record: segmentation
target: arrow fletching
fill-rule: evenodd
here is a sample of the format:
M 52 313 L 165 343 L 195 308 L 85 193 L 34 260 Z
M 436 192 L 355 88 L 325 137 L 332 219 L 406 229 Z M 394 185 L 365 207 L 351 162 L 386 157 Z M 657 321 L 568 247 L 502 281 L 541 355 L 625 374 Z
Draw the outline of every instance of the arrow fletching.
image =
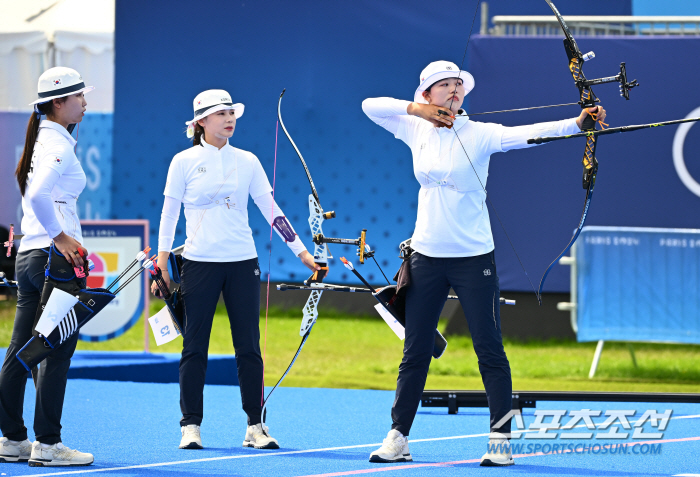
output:
M 354 267 L 351 262 L 350 262 L 344 257 L 340 257 L 340 259 L 346 268 L 350 270 L 354 270 Z

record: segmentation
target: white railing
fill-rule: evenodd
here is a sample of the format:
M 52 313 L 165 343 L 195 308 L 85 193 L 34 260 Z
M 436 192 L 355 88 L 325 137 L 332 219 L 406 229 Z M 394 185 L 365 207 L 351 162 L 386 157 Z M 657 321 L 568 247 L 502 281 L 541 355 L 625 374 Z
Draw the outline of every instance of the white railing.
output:
M 651 36 L 700 36 L 700 16 L 563 16 L 573 36 L 626 35 Z M 559 23 L 553 15 L 538 16 L 511 16 L 499 15 L 492 17 L 493 27 L 489 28 L 487 33 L 495 36 L 561 36 L 562 32 Z

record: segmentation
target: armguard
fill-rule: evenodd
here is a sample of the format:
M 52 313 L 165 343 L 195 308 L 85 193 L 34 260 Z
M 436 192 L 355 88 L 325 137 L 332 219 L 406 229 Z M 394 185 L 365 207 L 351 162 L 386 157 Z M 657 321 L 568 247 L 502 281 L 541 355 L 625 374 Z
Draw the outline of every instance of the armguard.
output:
M 286 242 L 293 242 L 296 238 L 296 234 L 293 229 L 291 225 L 285 216 L 277 216 L 273 221 L 273 225 L 278 231 L 282 236 Z

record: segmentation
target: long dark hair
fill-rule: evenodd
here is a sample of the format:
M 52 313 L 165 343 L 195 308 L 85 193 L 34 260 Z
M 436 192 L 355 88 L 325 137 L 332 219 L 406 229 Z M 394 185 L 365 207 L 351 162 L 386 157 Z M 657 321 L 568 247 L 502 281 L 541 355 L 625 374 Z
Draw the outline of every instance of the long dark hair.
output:
M 28 122 L 24 147 L 22 155 L 16 169 L 15 173 L 22 196 L 25 195 L 27 178 L 31 168 L 31 164 L 35 143 L 38 135 L 39 127 L 41 121 L 36 112 L 33 112 Z M 53 116 L 54 108 L 53 101 L 51 101 L 37 105 L 37 107 L 44 115 Z M 65 101 L 65 98 L 60 98 L 56 101 L 62 102 Z
M 202 126 L 201 126 L 196 122 L 194 125 L 193 145 L 201 145 L 201 139 L 204 134 L 204 130 Z

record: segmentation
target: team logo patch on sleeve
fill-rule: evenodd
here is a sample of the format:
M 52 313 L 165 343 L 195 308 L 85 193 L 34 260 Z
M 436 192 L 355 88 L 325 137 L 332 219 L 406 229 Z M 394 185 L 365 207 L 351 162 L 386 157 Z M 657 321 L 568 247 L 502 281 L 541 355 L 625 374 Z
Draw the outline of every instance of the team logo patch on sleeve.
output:
M 198 173 L 205 173 L 206 171 L 206 167 L 199 167 L 197 170 Z
M 62 164 L 62 159 L 58 157 L 55 157 L 54 160 L 55 163 L 59 165 Z

